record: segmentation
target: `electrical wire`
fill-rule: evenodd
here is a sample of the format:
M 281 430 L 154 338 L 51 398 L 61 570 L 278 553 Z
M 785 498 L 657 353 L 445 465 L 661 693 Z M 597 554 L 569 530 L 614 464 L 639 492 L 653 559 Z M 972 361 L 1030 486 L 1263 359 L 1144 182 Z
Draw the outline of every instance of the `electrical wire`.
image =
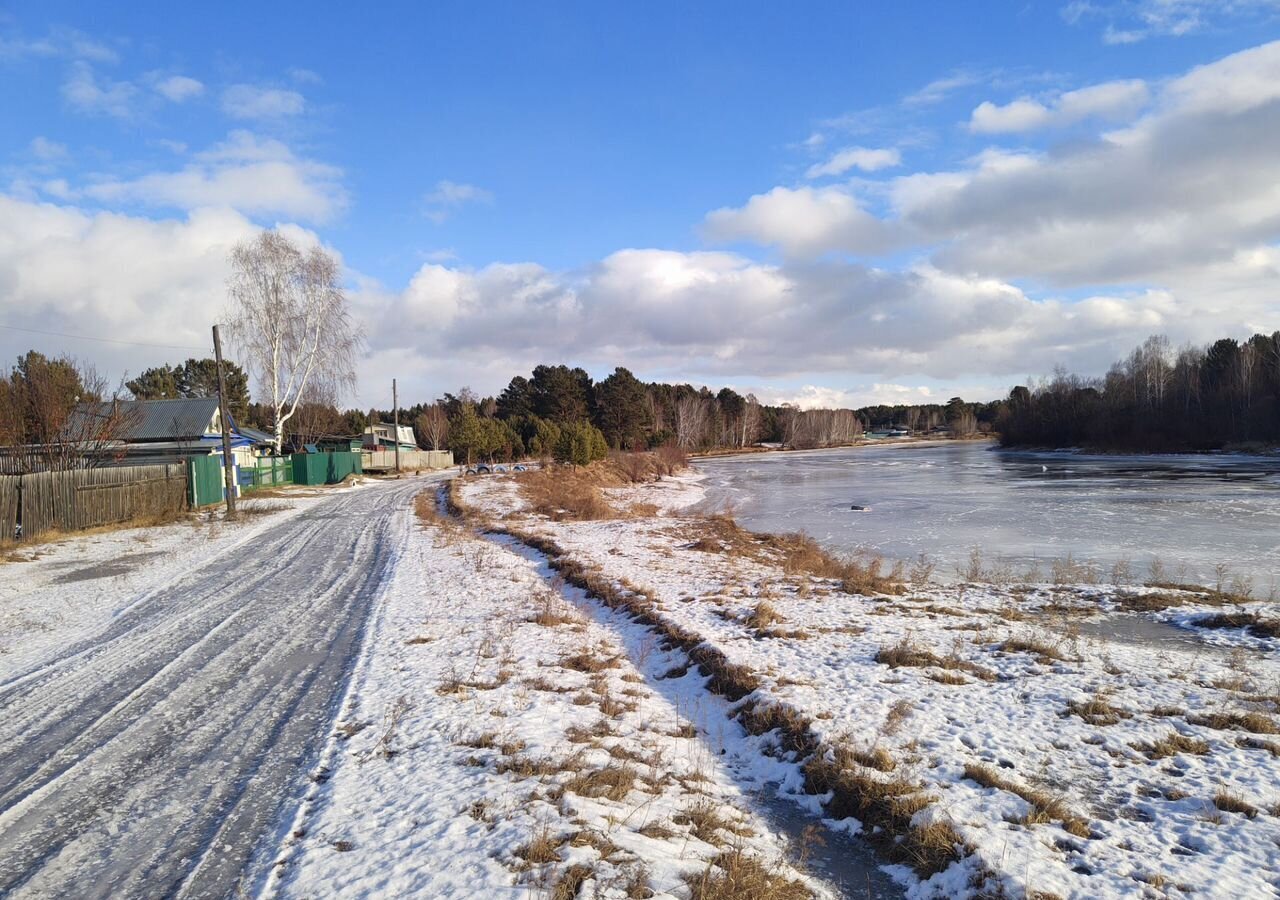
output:
M 210 347 L 198 347 L 183 345 L 173 345 L 95 337 L 21 327 L 0 323 L 0 329 L 4 329 L 35 334 L 81 340 L 122 345 L 205 352 L 210 352 Z

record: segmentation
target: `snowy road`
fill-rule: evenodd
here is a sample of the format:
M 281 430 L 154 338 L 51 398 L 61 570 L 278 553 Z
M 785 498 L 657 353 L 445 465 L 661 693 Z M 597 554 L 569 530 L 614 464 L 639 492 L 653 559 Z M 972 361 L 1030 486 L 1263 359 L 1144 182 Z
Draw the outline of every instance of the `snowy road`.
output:
M 223 897 L 250 890 L 268 865 L 288 814 L 303 791 L 308 768 L 323 744 L 349 674 L 372 603 L 398 552 L 388 523 L 428 479 L 417 478 L 342 493 L 280 523 L 277 527 L 140 596 L 102 632 L 68 649 L 53 662 L 0 685 L 0 897 Z

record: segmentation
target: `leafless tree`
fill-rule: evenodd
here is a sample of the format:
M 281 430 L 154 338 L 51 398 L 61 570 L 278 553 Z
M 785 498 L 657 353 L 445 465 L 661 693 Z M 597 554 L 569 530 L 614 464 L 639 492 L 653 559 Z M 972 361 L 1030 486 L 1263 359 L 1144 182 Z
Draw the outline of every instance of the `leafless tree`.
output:
M 448 434 L 448 417 L 443 407 L 437 403 L 426 407 L 416 421 L 419 437 L 435 451 L 443 450 Z
M 232 274 L 228 284 L 231 334 L 273 412 L 274 443 L 277 453 L 281 452 L 286 422 L 297 412 L 300 402 L 320 393 L 337 399 L 354 381 L 355 360 L 364 340 L 351 316 L 340 280 L 339 264 L 334 256 L 316 245 L 304 251 L 278 231 L 270 230 L 237 245 L 231 252 Z
M 691 394 L 676 401 L 675 412 L 676 437 L 678 445 L 684 448 L 694 448 L 702 445 L 709 424 L 711 420 L 712 402 L 695 394 Z
M 49 360 L 34 352 L 24 357 L 10 378 L 0 383 L 0 475 L 96 467 L 112 461 L 123 451 L 121 442 L 141 414 L 136 407 L 120 399 L 125 392 L 123 381 L 112 393 L 106 380 L 92 367 L 67 358 Z

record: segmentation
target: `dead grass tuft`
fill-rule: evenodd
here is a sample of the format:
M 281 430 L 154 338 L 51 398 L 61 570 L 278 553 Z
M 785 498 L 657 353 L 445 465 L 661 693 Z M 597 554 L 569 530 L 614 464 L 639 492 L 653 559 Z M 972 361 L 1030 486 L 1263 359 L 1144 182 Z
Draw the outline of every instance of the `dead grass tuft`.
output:
M 1221 811 L 1241 814 L 1251 819 L 1258 815 L 1258 808 L 1246 801 L 1241 794 L 1224 789 L 1220 789 L 1216 794 L 1213 801 L 1215 806 Z
M 748 627 L 759 632 L 763 631 L 776 624 L 784 623 L 785 619 L 772 603 L 766 600 L 761 600 L 755 606 L 752 611 L 744 620 L 744 624 Z
M 513 852 L 516 857 L 531 865 L 541 865 L 561 861 L 559 849 L 565 842 L 565 838 L 552 833 L 549 826 L 544 824 L 534 834 L 528 842 L 516 848 Z
M 792 707 L 775 703 L 770 704 L 747 702 L 737 713 L 738 720 L 750 734 L 759 736 L 777 730 L 782 750 L 805 756 L 814 752 L 817 746 L 817 738 L 811 733 L 811 721 Z
M 1208 742 L 1182 734 L 1176 731 L 1171 732 L 1153 743 L 1132 745 L 1138 750 L 1152 760 L 1164 759 L 1182 753 L 1196 755 L 1205 755 L 1209 753 L 1210 749 Z
M 1060 649 L 1056 644 L 1051 644 L 1046 640 L 1030 636 L 1023 636 L 1008 639 L 1001 644 L 1000 649 L 1006 652 L 1023 652 L 1036 656 L 1041 662 L 1060 661 L 1067 659 Z
M 618 667 L 620 663 L 617 656 L 604 656 L 592 651 L 582 651 L 560 659 L 559 665 L 570 670 L 586 673 L 597 673 L 609 669 Z
M 1255 613 L 1241 612 L 1214 614 L 1196 619 L 1193 624 L 1198 627 L 1213 629 L 1242 629 L 1252 636 L 1263 638 L 1280 638 L 1280 619 L 1268 618 Z
M 700 799 L 680 813 L 673 817 L 672 821 L 676 824 L 689 826 L 693 835 L 704 842 L 716 846 L 723 846 L 726 842 L 722 832 L 738 836 L 751 836 L 751 830 L 738 825 L 722 813 L 721 807 L 709 799 Z
M 1088 822 L 1074 814 L 1062 799 L 1043 789 L 1024 785 L 1007 778 L 995 768 L 986 764 L 965 764 L 965 777 L 983 787 L 1001 790 L 1014 794 L 1027 802 L 1031 809 L 1021 822 L 1027 825 L 1042 824 L 1055 821 L 1060 822 L 1066 831 L 1080 837 L 1089 837 Z
M 583 864 L 574 864 L 569 866 L 560 874 L 551 890 L 550 900 L 575 900 L 579 895 L 583 886 L 594 874 L 594 868 Z
M 616 802 L 624 800 L 633 788 L 637 777 L 636 771 L 626 766 L 607 766 L 603 768 L 578 773 L 564 783 L 564 790 L 586 797 L 597 799 L 606 799 Z
M 685 880 L 690 890 L 690 900 L 808 900 L 813 897 L 812 892 L 800 882 L 786 875 L 779 864 L 767 865 L 756 856 L 749 855 L 739 847 L 719 854 L 702 872 L 687 876 Z
M 1239 730 L 1259 734 L 1280 734 L 1280 727 L 1272 717 L 1256 712 L 1234 712 L 1219 711 L 1211 713 L 1186 716 L 1190 724 L 1222 730 Z
M 1124 719 L 1131 718 L 1131 713 L 1111 705 L 1106 696 L 1101 693 L 1097 693 L 1088 698 L 1069 701 L 1065 711 L 1065 715 L 1076 715 L 1089 724 L 1096 726 L 1106 726 L 1115 724 Z
M 908 667 L 927 668 L 934 667 L 946 670 L 964 671 L 986 681 L 994 681 L 998 679 L 994 672 L 976 664 L 963 659 L 954 653 L 944 657 L 939 655 L 917 643 L 911 635 L 906 635 L 895 645 L 880 648 L 875 657 L 876 662 L 887 665 L 891 668 Z

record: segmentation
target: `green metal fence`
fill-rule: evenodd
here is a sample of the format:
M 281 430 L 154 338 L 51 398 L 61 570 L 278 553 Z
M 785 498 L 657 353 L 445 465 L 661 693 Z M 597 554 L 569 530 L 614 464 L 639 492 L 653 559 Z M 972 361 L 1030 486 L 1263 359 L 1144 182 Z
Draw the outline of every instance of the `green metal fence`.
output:
M 215 455 L 194 456 L 188 459 L 189 473 L 188 483 L 189 501 L 194 508 L 221 502 L 224 498 L 223 470 L 221 464 L 222 456 Z
M 243 490 L 250 490 L 294 483 L 294 466 L 291 458 L 275 457 L 258 459 L 256 466 L 250 467 L 242 467 L 239 471 Z
M 297 453 L 292 455 L 293 483 L 300 485 L 334 484 L 340 482 L 349 474 L 363 474 L 361 454 L 349 452 L 334 452 L 332 453 Z

